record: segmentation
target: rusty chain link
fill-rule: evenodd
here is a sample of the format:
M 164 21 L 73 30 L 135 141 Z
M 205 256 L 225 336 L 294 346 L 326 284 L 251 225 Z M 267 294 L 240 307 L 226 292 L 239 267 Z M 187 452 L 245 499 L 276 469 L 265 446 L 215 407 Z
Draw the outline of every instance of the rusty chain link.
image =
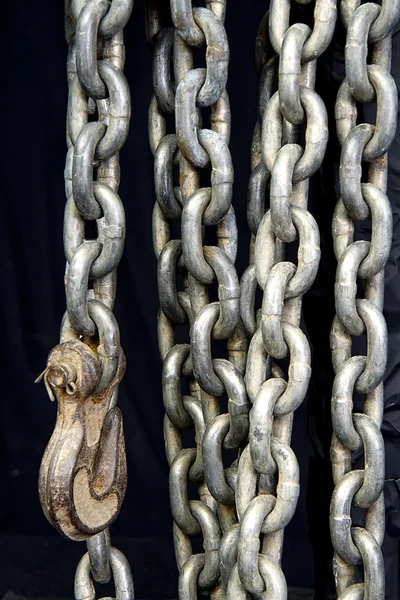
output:
M 116 289 L 116 270 L 123 252 L 125 233 L 124 207 L 118 194 L 120 178 L 118 154 L 127 137 L 131 111 L 129 87 L 123 73 L 125 54 L 122 33 L 132 11 L 133 0 L 66 0 L 66 36 L 69 47 L 67 68 L 69 91 L 67 122 L 67 141 L 68 149 L 65 172 L 66 205 L 64 223 L 64 246 L 67 263 L 65 279 L 67 310 L 62 323 L 60 344 L 50 353 L 43 376 L 50 398 L 58 401 L 58 416 L 53 434 L 45 452 L 40 469 L 39 490 L 42 507 L 47 518 L 62 534 L 74 540 L 87 540 L 88 551 L 77 569 L 75 583 L 75 598 L 95 598 L 92 578 L 99 583 L 106 583 L 114 577 L 117 598 L 133 599 L 133 587 L 130 569 L 125 557 L 110 545 L 108 527 L 118 515 L 125 494 L 127 478 L 125 449 L 121 413 L 117 405 L 118 385 L 125 372 L 125 358 L 120 342 L 118 325 L 112 311 Z
M 234 491 L 237 466 L 238 449 L 247 438 L 249 425 L 247 396 L 243 377 L 245 362 L 246 339 L 239 315 L 240 286 L 234 265 L 237 248 L 237 231 L 232 202 L 233 167 L 229 147 L 231 116 L 226 88 L 229 51 L 224 25 L 225 2 L 206 2 L 204 7 L 192 7 L 191 0 L 171 0 L 169 12 L 162 2 L 147 2 L 148 40 L 153 49 L 153 79 L 154 93 L 149 112 L 149 135 L 155 163 L 154 169 L 156 201 L 153 216 L 154 249 L 158 260 L 158 282 L 160 305 L 158 325 L 160 351 L 163 362 L 163 395 L 165 410 L 165 442 L 170 471 L 170 501 L 174 524 L 175 553 L 179 570 L 179 595 L 181 599 L 197 598 L 197 591 L 207 591 L 213 599 L 225 597 L 227 581 L 222 575 L 223 563 L 219 553 L 221 540 L 237 528 Z M 206 68 L 194 68 L 194 46 L 205 50 Z M 204 554 L 192 554 L 192 537 L 202 533 Z M 193 431 L 195 447 L 187 447 L 185 429 Z M 173 117 L 174 133 L 167 133 L 168 116 Z M 199 500 L 191 498 L 192 483 L 196 483 Z M 212 180 L 210 187 L 202 187 L 203 173 Z M 205 245 L 212 235 L 217 239 L 217 245 Z M 204 118 L 209 118 L 210 129 L 201 127 Z M 217 295 L 218 301 L 210 302 L 210 294 Z M 226 449 L 233 458 L 225 459 Z M 220 352 L 228 358 L 215 358 Z M 177 343 L 178 336 L 188 342 Z M 214 340 L 221 340 L 214 348 Z
M 341 600 L 349 598 L 384 598 L 384 573 L 381 546 L 384 534 L 385 516 L 383 489 L 385 468 L 383 439 L 380 431 L 383 413 L 383 380 L 387 356 L 387 329 L 383 315 L 384 269 L 390 250 L 392 237 L 392 211 L 386 194 L 387 180 L 387 153 L 396 132 L 398 99 L 395 83 L 390 74 L 392 33 L 400 18 L 400 2 L 383 0 L 382 6 L 372 2 L 363 5 L 357 0 L 340 0 L 342 21 L 347 29 L 345 55 L 345 76 L 338 93 L 335 110 L 337 134 L 341 147 L 341 156 L 339 174 L 341 196 L 337 203 L 332 226 L 335 254 L 338 261 L 335 288 L 336 315 L 331 329 L 331 346 L 335 377 L 332 395 L 332 419 L 334 432 L 331 449 L 331 456 L 335 488 L 331 500 L 330 530 L 335 553 L 333 564 L 337 593 Z M 354 221 L 371 221 L 369 239 L 354 240 Z M 376 102 L 376 124 L 363 123 L 362 104 Z M 353 338 L 360 336 L 366 339 L 366 355 L 352 355 Z M 352 507 L 365 509 L 364 520 L 356 526 L 352 522 Z M 353 469 L 353 460 L 356 454 L 363 457 L 364 466 L 360 469 Z M 356 412 L 352 412 L 354 393 L 363 396 L 363 409 L 359 411 L 359 402 L 355 398 Z M 363 582 L 359 583 L 358 568 L 361 564 Z

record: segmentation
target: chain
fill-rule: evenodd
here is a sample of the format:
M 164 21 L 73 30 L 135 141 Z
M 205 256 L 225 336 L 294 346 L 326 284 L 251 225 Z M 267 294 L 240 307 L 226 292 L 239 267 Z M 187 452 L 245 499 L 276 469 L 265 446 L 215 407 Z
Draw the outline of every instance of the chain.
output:
M 236 492 L 237 509 L 241 525 L 238 535 L 236 563 L 232 569 L 228 590 L 228 598 L 260 597 L 282 599 L 287 597 L 286 582 L 280 566 L 284 528 L 290 521 L 296 508 L 299 492 L 299 466 L 295 455 L 290 446 L 293 414 L 305 398 L 311 374 L 311 354 L 308 340 L 300 327 L 302 298 L 314 281 L 320 263 L 319 232 L 315 219 L 307 209 L 309 180 L 319 168 L 324 158 L 328 137 L 327 113 L 321 97 L 315 92 L 316 60 L 326 49 L 332 38 L 336 21 L 336 2 L 331 0 L 316 0 L 313 14 L 314 28 L 300 22 L 289 26 L 289 21 L 295 20 L 296 3 L 286 0 L 272 0 L 269 11 L 261 21 L 256 44 L 256 64 L 260 74 L 259 121 L 255 129 L 252 147 L 252 172 L 249 183 L 248 200 L 248 220 L 252 235 L 250 263 L 241 280 L 241 316 L 250 341 L 246 367 L 246 388 L 251 402 L 249 440 L 239 459 Z M 258 287 L 263 292 L 261 309 L 257 310 L 256 297 Z M 301 124 L 305 131 L 305 146 L 299 144 Z M 267 192 L 270 200 L 269 210 L 265 210 L 264 199 Z M 288 363 L 287 376 L 283 368 Z M 275 361 L 287 360 L 280 365 Z
M 400 18 L 400 2 L 383 0 L 382 6 L 371 2 L 360 6 L 359 0 L 348 1 L 342 0 L 340 4 L 342 19 L 347 31 L 345 54 L 345 78 L 338 92 L 335 110 L 337 134 L 341 147 L 339 178 L 341 196 L 336 206 L 332 229 L 337 266 L 335 289 L 336 314 L 331 331 L 331 346 L 335 376 L 332 395 L 332 419 L 334 432 L 331 449 L 331 456 L 335 488 L 331 503 L 330 528 L 335 554 L 333 563 L 337 592 L 341 600 L 357 598 L 384 598 L 384 572 L 381 546 L 384 534 L 385 514 L 383 490 L 385 468 L 383 439 L 380 430 L 383 412 L 383 384 L 387 355 L 387 328 L 383 315 L 384 269 L 390 250 L 392 235 L 392 216 L 390 203 L 386 195 L 387 179 L 387 151 L 396 133 L 398 100 L 395 83 L 390 74 L 392 33 Z M 376 124 L 363 123 L 362 104 L 376 103 Z M 353 340 L 366 339 L 366 353 L 352 356 Z M 354 221 L 366 222 L 364 239 L 354 240 Z M 352 508 L 365 509 L 364 518 L 357 519 L 357 527 L 352 521 Z M 363 565 L 363 583 L 357 583 L 357 565 Z M 353 469 L 353 462 L 363 460 L 363 468 Z M 353 398 L 356 408 L 353 413 Z M 355 394 L 361 395 L 362 401 Z
M 228 147 L 231 121 L 228 95 L 226 89 L 229 50 L 224 26 L 225 2 L 206 2 L 206 7 L 193 8 L 189 0 L 171 0 L 169 12 L 163 3 L 148 2 L 148 39 L 153 47 L 153 74 L 154 94 L 149 111 L 149 137 L 155 161 L 155 203 L 153 221 L 154 248 L 158 261 L 158 282 L 160 306 L 158 325 L 160 351 L 163 362 L 163 395 L 165 410 L 165 442 L 170 471 L 170 500 L 174 526 L 175 551 L 179 570 L 179 596 L 186 599 L 197 597 L 197 590 L 214 598 L 225 597 L 228 576 L 221 551 L 238 527 L 234 492 L 239 448 L 247 438 L 249 425 L 247 396 L 243 377 L 245 362 L 246 341 L 244 330 L 239 321 L 239 282 L 234 265 L 237 248 L 237 229 L 232 205 L 233 166 Z M 194 68 L 194 47 L 206 49 L 206 68 Z M 202 532 L 204 553 L 193 555 L 192 538 Z M 187 438 L 185 428 L 192 432 L 196 447 L 184 447 Z M 207 179 L 211 168 L 211 187 L 202 187 L 199 182 Z M 200 500 L 189 499 L 194 482 Z M 208 118 L 211 128 L 202 128 L 202 120 Z M 190 331 L 190 343 L 177 343 L 177 338 L 188 340 Z M 166 133 L 169 122 L 174 128 L 173 133 Z M 218 301 L 210 302 L 210 295 L 216 296 Z M 217 354 L 228 358 L 213 358 Z
M 127 477 L 125 449 L 121 413 L 117 405 L 118 385 L 125 372 L 125 358 L 120 342 L 118 325 L 112 311 L 116 289 L 116 270 L 123 252 L 125 233 L 125 218 L 123 205 L 118 195 L 120 178 L 118 154 L 127 137 L 131 112 L 129 87 L 123 74 L 124 58 L 123 29 L 131 15 L 133 0 L 66 0 L 66 38 L 69 45 L 68 60 L 68 78 L 69 92 L 67 122 L 67 141 L 68 149 L 65 171 L 66 202 L 64 225 L 64 248 L 67 261 L 65 280 L 67 310 L 62 323 L 60 344 L 49 354 L 46 370 L 42 373 L 50 398 L 58 401 L 58 414 L 54 431 L 43 458 L 40 470 L 39 489 L 42 508 L 49 521 L 64 535 L 74 540 L 87 540 L 88 551 L 79 564 L 75 579 L 75 598 L 96 598 L 92 579 L 100 583 L 107 583 L 113 575 L 117 598 L 133 599 L 133 587 L 129 564 L 124 556 L 110 545 L 108 527 L 117 517 L 125 494 Z
M 315 90 L 317 60 L 331 43 L 337 19 L 337 0 L 316 0 L 311 4 L 313 28 L 304 23 L 310 0 L 271 0 L 270 9 L 261 22 L 256 43 L 256 62 L 260 77 L 258 120 L 253 137 L 247 213 L 251 233 L 250 264 L 240 282 L 236 273 L 237 229 L 232 203 L 233 167 L 229 147 L 231 120 L 227 85 L 229 50 L 224 24 L 226 0 L 205 0 L 205 6 L 193 7 L 191 0 L 147 0 L 147 38 L 153 53 L 153 95 L 149 110 L 149 140 L 154 159 L 153 245 L 158 262 L 157 274 L 159 295 L 158 337 L 163 369 L 164 436 L 170 472 L 169 486 L 180 600 L 191 600 L 205 594 L 214 600 L 255 598 L 286 599 L 287 588 L 281 565 L 284 530 L 295 512 L 299 493 L 299 463 L 290 445 L 294 413 L 306 396 L 311 374 L 311 347 L 301 327 L 302 298 L 315 281 L 320 257 L 318 225 L 308 209 L 308 185 L 324 160 L 328 137 L 328 120 L 324 103 Z M 114 580 L 117 598 L 131 600 L 134 594 L 130 568 L 125 556 L 111 546 L 108 528 L 117 516 L 126 491 L 126 460 L 121 411 L 117 408 L 118 387 L 126 367 L 113 308 L 116 290 L 116 270 L 123 252 L 125 229 L 124 207 L 119 197 L 119 153 L 128 134 L 131 96 L 123 73 L 124 57 L 123 30 L 131 15 L 133 0 L 66 0 L 66 37 L 69 45 L 66 186 L 64 246 L 67 263 L 65 279 L 67 310 L 62 323 L 60 343 L 51 352 L 42 375 L 50 398 L 59 402 L 56 425 L 41 464 L 39 486 L 41 504 L 46 517 L 65 537 L 86 541 L 88 551 L 77 566 L 74 597 L 95 599 L 94 584 Z M 332 328 L 331 343 L 335 373 L 332 402 L 333 437 L 331 453 L 334 483 L 330 520 L 337 591 L 341 600 L 384 597 L 383 560 L 380 548 L 384 532 L 384 449 L 381 431 L 387 334 L 383 311 L 384 268 L 391 245 L 392 215 L 387 195 L 387 151 L 395 135 L 397 120 L 397 89 L 390 74 L 392 33 L 400 17 L 400 0 L 361 4 L 360 0 L 340 0 L 341 15 L 346 28 L 345 76 L 336 101 L 337 134 L 341 146 L 340 193 L 333 220 L 334 249 L 338 262 L 335 289 L 336 315 Z M 361 104 L 376 103 L 376 124 L 361 123 Z M 354 221 L 371 222 L 369 240 L 354 240 Z M 352 507 L 366 509 L 362 526 L 352 526 Z M 366 340 L 366 354 L 352 356 L 353 340 Z M 363 411 L 353 413 L 353 394 L 364 395 Z M 195 68 L 195 59 L 205 50 L 205 68 Z M 353 470 L 353 460 L 362 458 L 365 467 Z M 361 564 L 365 583 L 356 583 Z M 204 552 L 194 551 L 200 541 Z

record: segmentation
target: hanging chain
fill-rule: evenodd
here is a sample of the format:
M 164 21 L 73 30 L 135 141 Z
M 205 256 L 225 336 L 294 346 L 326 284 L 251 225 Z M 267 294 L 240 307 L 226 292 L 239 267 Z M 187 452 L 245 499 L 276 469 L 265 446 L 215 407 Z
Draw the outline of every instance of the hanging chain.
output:
M 307 208 L 309 183 L 324 159 L 328 136 L 327 110 L 315 90 L 316 62 L 332 40 L 336 22 L 336 0 L 314 0 L 313 29 L 300 21 L 290 25 L 304 0 L 273 0 L 258 30 L 256 60 L 260 75 L 259 120 L 254 132 L 247 216 L 252 235 L 249 266 L 239 283 L 236 271 L 237 231 L 232 202 L 233 169 L 229 146 L 231 118 L 226 89 L 229 51 L 224 24 L 226 0 L 205 0 L 205 7 L 193 7 L 191 0 L 147 0 L 147 35 L 153 50 L 153 95 L 149 112 L 149 137 L 154 159 L 155 203 L 153 215 L 153 243 L 158 262 L 159 315 L 158 333 L 163 369 L 164 434 L 170 471 L 170 496 L 181 600 L 208 594 L 212 599 L 287 598 L 286 582 L 280 566 L 284 529 L 294 514 L 299 493 L 299 466 L 290 445 L 294 412 L 305 398 L 311 374 L 311 350 L 301 325 L 302 297 L 315 281 L 320 255 L 318 226 Z M 123 29 L 129 18 L 134 0 L 66 0 L 66 36 L 69 45 L 66 186 L 64 245 L 67 262 L 65 279 L 67 306 L 59 344 L 51 352 L 43 375 L 50 398 L 58 402 L 57 423 L 41 464 L 39 484 L 41 505 L 48 520 L 67 538 L 87 541 L 88 551 L 78 565 L 75 581 L 75 598 L 95 598 L 94 584 L 114 579 L 117 598 L 133 599 L 133 585 L 128 560 L 110 544 L 108 527 L 118 515 L 126 488 L 126 462 L 121 413 L 116 405 L 119 384 L 126 368 L 113 309 L 116 287 L 116 271 L 124 247 L 125 219 L 119 195 L 119 152 L 128 134 L 131 95 L 123 73 L 124 58 Z M 361 4 L 359 0 L 341 0 L 342 18 L 347 29 L 344 78 L 336 103 L 337 134 L 341 145 L 340 192 L 333 223 L 334 246 L 338 264 L 335 288 L 336 313 L 331 338 L 335 377 L 332 402 L 333 429 L 332 458 L 335 487 L 330 511 L 336 585 L 341 600 L 384 596 L 383 563 L 380 547 L 384 531 L 384 450 L 381 431 L 387 332 L 382 312 L 385 265 L 391 245 L 392 217 L 387 195 L 387 151 L 395 135 L 397 120 L 397 89 L 390 74 L 392 33 L 400 18 L 400 0 Z M 359 123 L 359 104 L 376 103 L 376 124 Z M 354 240 L 354 221 L 371 221 L 370 240 Z M 366 355 L 351 356 L 354 337 L 366 338 Z M 352 527 L 352 507 L 366 509 L 363 527 Z M 353 393 L 364 395 L 363 412 L 353 413 Z M 205 49 L 206 68 L 195 68 L 195 58 Z M 352 470 L 352 459 L 363 455 L 364 469 Z M 204 552 L 194 554 L 193 545 L 201 535 Z M 357 583 L 357 565 L 363 566 L 364 583 Z M 257 304 L 257 289 L 262 293 L 261 309 Z M 365 184 L 362 172 L 368 162 Z
M 170 470 L 170 501 L 174 524 L 175 551 L 179 570 L 179 598 L 197 598 L 197 591 L 209 593 L 212 598 L 224 598 L 229 574 L 219 550 L 223 542 L 238 527 L 234 495 L 238 450 L 248 436 L 248 402 L 243 378 L 246 346 L 245 332 L 239 321 L 239 282 L 234 265 L 237 248 L 237 229 L 232 205 L 233 166 L 228 148 L 231 118 L 226 88 L 229 51 L 224 25 L 225 2 L 206 1 L 206 7 L 193 8 L 190 0 L 171 0 L 169 12 L 163 2 L 148 2 L 148 39 L 153 47 L 153 73 L 154 93 L 149 112 L 149 136 L 155 162 L 155 204 L 153 216 L 154 247 L 158 262 L 158 280 L 160 307 L 158 326 L 160 351 L 163 362 L 163 395 L 165 410 L 165 441 Z M 206 68 L 194 68 L 194 48 L 205 48 Z M 193 554 L 191 538 L 202 533 L 204 554 Z M 192 432 L 196 447 L 186 447 L 186 429 Z M 192 490 L 196 487 L 200 501 L 189 499 Z M 211 177 L 211 187 L 202 187 L 199 182 Z M 178 335 L 187 341 L 190 330 L 190 343 L 177 343 Z M 202 120 L 208 118 L 211 128 L 202 128 Z M 210 294 L 218 296 L 218 301 L 210 302 Z M 169 122 L 173 128 L 172 133 L 166 133 Z M 228 358 L 213 358 L 216 353 L 223 356 Z M 225 460 L 230 460 L 229 468 L 225 468 Z
M 125 218 L 123 205 L 118 195 L 120 176 L 118 154 L 127 137 L 131 112 L 129 87 L 123 74 L 124 58 L 123 29 L 132 13 L 132 0 L 66 0 L 66 37 L 69 45 L 68 62 L 69 95 L 67 121 L 67 141 L 68 149 L 65 171 L 66 202 L 64 225 L 64 247 L 67 263 L 65 279 L 67 310 L 62 324 L 60 344 L 50 353 L 43 376 L 50 398 L 58 401 L 58 414 L 54 432 L 44 454 L 40 470 L 39 489 L 42 508 L 49 521 L 64 535 L 74 540 L 87 540 L 88 552 L 79 563 L 75 580 L 75 598 L 96 598 L 92 578 L 99 583 L 107 583 L 113 574 L 117 598 L 133 599 L 133 587 L 129 564 L 124 556 L 110 545 L 108 527 L 117 517 L 125 494 L 127 478 L 125 449 L 121 413 L 117 405 L 118 385 L 125 372 L 125 357 L 121 347 L 118 326 L 112 311 L 116 289 L 116 270 L 123 252 L 125 233 Z
M 398 99 L 396 85 L 390 74 L 392 34 L 400 18 L 400 1 L 383 0 L 382 6 L 371 2 L 360 6 L 360 0 L 340 2 L 342 20 L 347 30 L 345 54 L 345 78 L 339 90 L 335 110 L 338 137 L 341 147 L 341 155 L 339 175 L 341 196 L 335 210 L 332 229 L 335 253 L 338 262 L 335 287 L 336 314 L 331 331 L 331 346 L 335 376 L 332 395 L 332 418 L 334 434 L 332 439 L 331 456 L 335 488 L 332 496 L 330 522 L 331 536 L 335 552 L 334 569 L 337 592 L 341 599 L 384 598 L 384 572 L 381 546 L 384 534 L 385 512 L 383 493 L 385 467 L 383 439 L 380 430 L 383 412 L 383 384 L 387 355 L 387 327 L 383 316 L 384 268 L 390 251 L 392 236 L 392 216 L 390 203 L 386 195 L 387 179 L 387 153 L 396 132 Z M 363 123 L 362 104 L 376 103 L 376 124 Z M 352 356 L 353 341 L 360 335 L 366 341 L 366 354 Z M 364 238 L 354 241 L 354 221 L 366 222 Z M 365 516 L 355 527 L 352 521 L 352 507 L 365 509 Z M 352 469 L 354 458 L 363 458 L 363 469 Z M 358 583 L 357 564 L 363 567 L 363 583 Z M 357 411 L 353 413 L 353 397 Z M 359 394 L 364 401 L 356 399 Z
M 259 104 L 259 122 L 256 127 L 252 147 L 252 168 L 248 196 L 248 222 L 252 232 L 251 263 L 243 276 L 241 284 L 241 314 L 250 342 L 246 367 L 246 387 L 251 403 L 249 441 L 239 460 L 236 490 L 237 509 L 241 525 L 237 543 L 237 560 L 229 581 L 228 598 L 260 597 L 282 599 L 287 597 L 286 582 L 280 566 L 284 529 L 294 515 L 299 493 L 299 466 L 295 455 L 290 446 L 293 414 L 305 398 L 311 374 L 311 356 L 309 342 L 300 327 L 302 298 L 314 281 L 320 263 L 319 232 L 316 221 L 307 209 L 309 180 L 319 168 L 324 158 L 328 137 L 327 113 L 320 96 L 314 91 L 317 59 L 326 49 L 333 36 L 336 20 L 336 2 L 331 0 L 316 0 L 313 29 L 303 23 L 289 24 L 297 4 L 288 0 L 272 0 L 269 11 L 262 20 L 257 38 L 256 61 L 261 77 Z M 257 311 L 256 298 L 258 286 L 262 292 L 262 307 Z M 288 363 L 287 374 L 275 361 L 283 359 Z M 305 146 L 299 144 L 301 124 L 305 132 Z M 269 209 L 265 212 L 264 199 L 267 191 L 270 199 Z

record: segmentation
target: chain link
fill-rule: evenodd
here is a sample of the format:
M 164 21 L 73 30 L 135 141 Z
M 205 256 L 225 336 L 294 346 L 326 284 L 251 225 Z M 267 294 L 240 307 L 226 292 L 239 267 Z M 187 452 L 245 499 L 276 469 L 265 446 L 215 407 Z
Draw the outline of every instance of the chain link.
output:
M 169 13 L 157 2 L 148 3 L 148 39 L 153 48 L 153 81 L 154 93 L 149 112 L 149 138 L 154 157 L 155 190 L 156 200 L 153 216 L 154 249 L 158 259 L 159 317 L 159 343 L 163 366 L 163 388 L 166 450 L 170 469 L 170 501 L 174 524 L 175 551 L 179 570 L 179 595 L 181 599 L 197 598 L 197 591 L 209 593 L 212 598 L 225 598 L 227 581 L 222 574 L 221 542 L 237 528 L 234 491 L 239 448 L 247 438 L 249 425 L 249 406 L 243 377 L 245 361 L 246 341 L 239 314 L 240 285 L 234 265 L 237 249 L 237 231 L 232 202 L 233 167 L 229 147 L 231 116 L 226 88 L 229 51 L 224 25 L 225 2 L 205 2 L 206 6 L 194 8 L 189 0 L 171 0 Z M 194 47 L 206 49 L 206 68 L 194 68 Z M 192 554 L 192 537 L 202 534 L 204 554 Z M 195 448 L 186 448 L 185 428 L 194 432 Z M 202 188 L 201 183 L 207 172 L 211 172 L 211 186 Z M 234 452 L 234 460 L 226 467 L 225 450 Z M 191 499 L 192 482 L 196 484 L 200 500 Z M 169 114 L 173 117 L 175 133 L 168 133 Z M 209 119 L 210 129 L 202 128 L 203 118 Z M 204 245 L 214 235 L 218 245 Z M 187 339 L 190 331 L 190 343 L 177 343 L 177 339 Z M 223 345 L 214 346 L 213 340 L 226 341 Z M 216 292 L 218 300 L 211 303 L 210 296 Z M 228 358 L 213 358 L 222 351 Z
M 125 556 L 115 548 L 109 547 L 107 553 L 116 591 L 115 600 L 132 600 L 134 597 L 134 590 L 131 572 L 129 564 Z M 93 574 L 92 569 L 93 562 L 91 562 L 90 552 L 88 552 L 82 558 L 78 565 L 75 576 L 75 600 L 95 600 L 96 597 L 94 585 L 92 579 Z
M 338 93 L 335 110 L 338 138 L 341 145 L 341 154 L 339 174 L 341 196 L 337 203 L 332 226 L 335 254 L 338 261 L 335 288 L 336 315 L 331 329 L 331 347 L 335 376 L 332 395 L 332 420 L 334 433 L 332 441 L 331 456 L 335 488 L 332 496 L 330 520 L 331 537 L 335 552 L 333 564 L 337 593 L 340 598 L 384 598 L 384 573 L 381 549 L 384 533 L 385 514 L 383 490 L 385 468 L 383 439 L 380 430 L 383 412 L 383 384 L 387 355 L 387 331 L 383 313 L 384 269 L 390 250 L 392 234 L 392 212 L 386 193 L 387 177 L 387 151 L 394 137 L 397 124 L 397 89 L 390 74 L 392 33 L 400 17 L 399 2 L 366 3 L 342 0 L 340 4 L 342 19 L 347 30 L 345 54 L 345 77 Z M 371 221 L 369 239 L 354 240 L 354 221 Z M 376 103 L 376 124 L 363 123 L 362 104 Z M 366 341 L 366 355 L 352 355 L 353 338 L 362 336 Z M 356 527 L 352 520 L 352 507 L 365 508 L 365 517 Z M 355 398 L 356 412 L 352 412 L 354 393 L 363 395 L 363 409 L 359 413 L 359 403 Z M 353 469 L 354 456 L 363 459 L 364 468 Z M 357 568 L 361 564 L 363 571 L 363 583 L 359 583 Z
M 58 414 L 54 432 L 45 452 L 40 469 L 39 490 L 42 507 L 49 521 L 64 535 L 75 540 L 87 540 L 88 551 L 76 571 L 75 598 L 95 598 L 92 576 L 98 583 L 105 583 L 114 578 L 117 598 L 133 599 L 133 587 L 128 563 L 123 555 L 110 546 L 108 527 L 118 514 L 126 489 L 126 461 L 121 412 L 117 407 L 118 385 L 125 372 L 125 358 L 120 343 L 118 325 L 112 311 L 116 289 L 116 270 L 123 252 L 125 233 L 125 218 L 123 205 L 118 195 L 120 176 L 118 154 L 127 137 L 131 112 L 129 88 L 123 73 L 125 54 L 122 31 L 130 16 L 134 0 L 66 0 L 66 36 L 69 47 L 67 68 L 69 89 L 67 124 L 67 141 L 68 149 L 65 171 L 66 202 L 64 225 L 64 245 L 67 264 L 65 279 L 67 310 L 62 323 L 60 344 L 50 353 L 46 370 L 42 374 L 51 399 L 58 401 Z

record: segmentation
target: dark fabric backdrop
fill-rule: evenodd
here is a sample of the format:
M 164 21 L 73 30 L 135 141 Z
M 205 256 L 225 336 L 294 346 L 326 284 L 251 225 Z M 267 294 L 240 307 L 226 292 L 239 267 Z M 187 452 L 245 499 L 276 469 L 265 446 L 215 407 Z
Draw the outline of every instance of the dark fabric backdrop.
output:
M 1 87 L 1 185 L 2 211 L 0 221 L 1 292 L 1 352 L 0 452 L 1 468 L 0 529 L 4 539 L 19 539 L 31 549 L 32 539 L 58 535 L 45 520 L 38 501 L 37 480 L 40 461 L 55 422 L 56 406 L 49 401 L 43 385 L 33 383 L 46 364 L 47 355 L 58 340 L 59 326 L 65 307 L 63 283 L 64 263 L 62 232 L 64 201 L 65 122 L 67 95 L 66 78 L 66 49 L 63 30 L 63 3 L 46 0 L 31 2 L 2 2 L 0 8 L 3 53 Z M 120 406 L 123 411 L 130 483 L 121 514 L 112 529 L 113 537 L 151 540 L 150 552 L 146 560 L 162 546 L 163 554 L 157 569 L 160 586 L 151 581 L 154 597 L 173 597 L 176 583 L 166 591 L 163 585 L 171 570 L 173 554 L 168 493 L 168 474 L 162 428 L 161 368 L 156 337 L 157 290 L 156 285 L 156 265 L 151 238 L 151 216 L 153 204 L 153 163 L 147 140 L 147 110 L 152 90 L 151 55 L 145 40 L 144 0 L 136 0 L 131 20 L 125 30 L 126 60 L 125 73 L 131 88 L 132 116 L 129 137 L 121 153 L 121 196 L 126 210 L 127 232 L 125 253 L 118 270 L 118 295 L 115 310 L 128 363 L 127 373 L 121 386 Z M 316 355 L 314 383 L 306 403 L 296 412 L 293 445 L 300 462 L 302 491 L 296 515 L 287 529 L 284 562 L 289 584 L 314 587 L 314 563 L 310 539 L 317 546 L 317 584 L 325 595 L 330 549 L 327 539 L 327 514 L 330 493 L 329 446 L 329 396 L 332 377 L 329 348 L 329 330 L 333 312 L 332 291 L 335 265 L 330 242 L 330 224 L 335 198 L 334 163 L 338 150 L 333 140 L 326 165 L 311 188 L 311 208 L 321 224 L 324 257 L 318 281 L 305 302 L 306 322 Z M 250 144 L 256 117 L 258 81 L 254 66 L 254 41 L 258 26 L 268 3 L 262 0 L 245 3 L 232 0 L 228 6 L 226 24 L 231 52 L 228 87 L 233 118 L 231 148 L 235 170 L 234 203 L 239 226 L 240 248 L 237 265 L 240 275 L 247 265 L 249 237 L 245 216 L 247 186 L 250 169 Z M 320 65 L 318 87 L 332 114 L 334 99 L 340 77 L 341 56 L 333 46 Z M 394 347 L 398 347 L 398 240 L 391 263 L 390 316 Z M 134 576 L 140 579 L 138 597 L 151 597 L 140 577 L 143 570 L 150 579 L 152 570 L 139 552 L 132 551 L 131 559 Z M 400 183 L 398 164 L 390 176 L 393 203 Z M 48 582 L 45 576 L 37 584 L 24 592 L 40 596 Z M 63 539 L 59 565 L 55 559 L 54 569 L 63 569 L 62 557 L 74 543 Z M 17 549 L 10 559 L 8 544 L 2 544 L 2 559 L 19 561 Z M 397 372 L 398 352 L 390 355 L 391 375 Z M 391 396 L 398 394 L 397 379 L 391 376 Z M 58 590 L 61 595 L 70 595 L 72 588 Z M 12 584 L 2 578 L 3 592 Z M 398 231 L 398 211 L 396 207 L 395 226 Z M 397 136 L 395 146 L 397 152 L 400 142 Z

